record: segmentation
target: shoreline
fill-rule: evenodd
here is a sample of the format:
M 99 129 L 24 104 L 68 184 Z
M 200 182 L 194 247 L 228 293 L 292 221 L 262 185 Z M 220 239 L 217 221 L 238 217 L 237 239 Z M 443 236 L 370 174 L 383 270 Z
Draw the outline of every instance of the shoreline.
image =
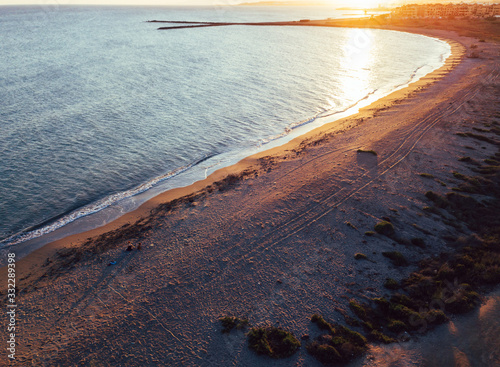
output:
M 192 195 L 203 193 L 211 185 L 231 175 L 240 175 L 246 170 L 251 169 L 257 165 L 259 160 L 274 155 L 283 155 L 284 151 L 291 150 L 301 145 L 304 141 L 326 133 L 333 133 L 343 130 L 345 124 L 349 123 L 352 119 L 365 118 L 370 110 L 374 110 L 400 99 L 404 95 L 408 95 L 417 90 L 425 87 L 428 83 L 437 81 L 433 78 L 440 78 L 444 76 L 444 71 L 449 70 L 465 56 L 465 47 L 454 40 L 438 35 L 433 31 L 428 32 L 410 28 L 397 31 L 422 35 L 441 40 L 449 44 L 451 49 L 451 53 L 444 65 L 425 75 L 418 80 L 401 89 L 396 90 L 364 107 L 360 108 L 358 112 L 346 117 L 327 122 L 322 125 L 304 133 L 281 145 L 264 150 L 246 157 L 234 164 L 217 170 L 204 179 L 195 182 L 187 186 L 170 189 L 151 198 L 132 211 L 128 212 L 100 227 L 69 235 L 55 241 L 50 242 L 34 250 L 30 250 L 30 240 L 15 245 L 19 250 L 13 250 L 22 258 L 29 257 L 30 268 L 33 268 L 34 263 L 42 264 L 46 258 L 53 255 L 62 248 L 70 248 L 79 246 L 89 239 L 117 230 L 126 225 L 131 225 L 149 217 L 152 211 L 160 205 Z M 5 253 L 10 249 L 10 245 L 5 249 L 1 249 L 0 253 Z M 343 27 L 338 25 L 327 27 Z
M 95 212 L 90 209 L 90 214 L 79 214 L 82 210 L 91 207 L 95 207 L 100 201 L 99 199 L 98 201 L 89 203 L 72 211 L 62 214 L 57 217 L 57 220 L 48 220 L 43 224 L 34 226 L 32 230 L 28 230 L 21 232 L 18 234 L 4 239 L 2 244 L 4 248 L 0 249 L 0 254 L 9 249 L 20 252 L 21 257 L 53 242 L 62 240 L 61 233 L 63 237 L 68 237 L 88 232 L 90 233 L 102 233 L 98 231 L 94 232 L 95 228 L 90 228 L 88 227 L 97 226 L 102 227 L 101 222 L 106 222 L 106 226 L 117 220 L 119 224 L 122 216 L 140 209 L 143 203 L 138 206 L 133 204 L 124 209 L 117 204 L 121 201 L 111 203 L 102 210 L 95 211 Z M 351 106 L 346 110 L 333 113 L 335 115 L 344 116 L 348 117 L 337 117 L 333 120 L 320 116 L 317 120 L 328 120 L 323 124 L 328 124 L 346 118 L 351 117 L 355 112 L 347 114 L 346 111 L 350 111 L 355 109 L 359 110 L 359 106 L 364 106 L 364 99 L 369 99 L 370 94 L 356 102 L 356 104 Z M 316 26 L 329 27 L 344 27 L 343 22 L 338 25 L 331 25 L 334 23 L 330 20 L 325 23 L 325 21 L 314 21 Z M 127 196 L 123 199 L 125 201 L 129 200 L 134 201 L 133 198 L 143 195 L 147 197 L 150 190 L 155 188 L 155 186 L 152 187 L 135 195 Z M 287 25 L 290 23 L 301 23 L 299 22 L 278 22 L 276 23 L 270 23 L 278 26 Z M 103 221 L 99 216 L 102 212 L 108 210 L 112 213 L 108 216 L 114 218 L 110 220 L 106 214 L 102 215 Z M 306 125 L 304 131 L 297 138 L 299 139 L 311 130 Z M 276 140 L 283 140 L 285 143 L 277 143 L 282 145 L 287 143 L 287 135 L 279 138 Z M 127 191 L 134 191 L 139 187 L 143 185 L 149 184 L 149 182 L 145 182 Z M 423 35 L 422 32 L 407 30 L 404 31 L 400 30 L 402 32 L 413 33 Z M 178 170 L 183 170 L 185 167 L 178 167 L 167 173 L 167 175 Z M 269 148 L 264 147 L 265 150 L 273 149 L 274 142 L 270 141 Z M 84 228 L 84 230 L 78 229 L 78 223 L 83 218 L 85 218 L 80 226 Z M 446 43 L 446 38 L 444 38 L 429 36 L 442 41 Z M 104 198 L 106 199 L 111 196 L 124 194 L 126 192 L 119 192 Z M 71 219 L 68 221 L 65 220 L 69 217 L 73 217 L 74 212 L 76 214 L 76 220 Z M 168 189 L 168 191 L 188 186 L 174 186 L 174 189 Z M 64 224 L 59 224 L 58 221 L 59 219 L 65 219 Z M 192 166 L 189 164 L 187 165 L 188 169 L 196 167 L 197 163 Z M 40 231 L 44 234 L 37 234 L 30 236 L 32 233 Z M 390 93 L 396 92 L 401 88 L 398 85 L 395 90 Z M 49 231 L 44 231 L 49 227 L 54 227 L 57 229 L 49 229 Z M 124 213 L 117 217 L 116 212 Z M 355 19 L 348 19 L 349 22 L 355 21 Z M 150 181 L 154 181 L 159 177 L 155 177 Z M 421 77 L 423 78 L 427 77 L 429 73 Z M 130 210 L 130 209 L 133 205 L 136 209 Z M 0 266 L 3 266 L 3 264 L 0 259 Z M 253 25 L 261 25 L 261 23 L 256 23 Z M 147 201 L 155 199 L 150 197 Z M 175 23 L 187 23 L 185 22 L 172 22 Z M 216 25 L 223 24 L 221 23 L 213 23 Z M 93 220 L 91 219 L 87 221 L 88 218 L 96 218 Z M 395 31 L 395 30 L 387 28 L 387 30 Z M 25 236 L 31 239 L 25 240 Z M 250 156 L 254 154 L 249 152 Z M 140 199 L 139 201 L 144 201 L 144 199 Z M 316 123 L 313 121 L 312 126 Z M 155 23 L 159 21 L 151 21 Z M 240 23 L 244 25 L 248 23 Z M 67 228 L 71 226 L 71 230 Z M 19 238 L 21 242 L 17 242 Z M 50 238 L 55 237 L 55 239 L 50 239 Z M 53 236 L 55 232 L 57 235 Z M 113 230 L 116 226 L 112 227 Z M 298 134 L 292 134 L 296 136 Z M 193 180 L 187 180 L 191 182 Z M 49 238 L 49 240 L 43 238 Z M 255 154 L 260 154 L 261 152 Z M 89 224 L 91 222 L 94 224 Z
M 456 250 L 445 240 L 451 236 L 473 237 L 471 231 L 449 217 L 440 218 L 422 208 L 430 204 L 423 192 L 431 190 L 441 194 L 461 183 L 458 173 L 473 174 L 474 168 L 458 158 L 466 158 L 473 163 L 486 158 L 496 147 L 494 139 L 471 141 L 463 131 L 479 131 L 487 119 L 500 120 L 495 104 L 498 100 L 494 84 L 498 78 L 498 44 L 480 43 L 477 52 L 485 52 L 480 60 L 465 58 L 465 46 L 476 41 L 444 31 L 434 31 L 442 37 L 454 39 L 456 48 L 446 65 L 406 88 L 392 94 L 361 110 L 359 114 L 322 126 L 284 145 L 247 158 L 187 188 L 169 191 L 170 197 L 158 197 L 142 209 L 153 214 L 137 223 L 134 217 L 116 224 L 115 231 L 87 241 L 84 235 L 51 248 L 45 247 L 18 262 L 20 318 L 24 322 L 19 337 L 19 361 L 69 365 L 102 362 L 135 366 L 157 364 L 215 366 L 224 365 L 320 366 L 306 351 L 305 341 L 297 354 L 285 360 L 272 360 L 256 356 L 247 347 L 243 332 L 221 333 L 218 318 L 224 315 L 244 316 L 255 326 L 278 325 L 304 338 L 318 334 L 309 321 L 311 314 L 321 313 L 329 320 L 351 320 L 350 299 L 362 302 L 385 295 L 384 278 L 403 279 L 416 269 L 419 260 Z M 381 220 L 392 221 L 401 242 L 369 231 Z M 406 267 L 395 266 L 380 253 L 397 249 L 410 261 Z M 412 246 L 410 239 L 425 240 L 425 247 Z M 355 254 L 365 254 L 366 260 L 357 260 Z

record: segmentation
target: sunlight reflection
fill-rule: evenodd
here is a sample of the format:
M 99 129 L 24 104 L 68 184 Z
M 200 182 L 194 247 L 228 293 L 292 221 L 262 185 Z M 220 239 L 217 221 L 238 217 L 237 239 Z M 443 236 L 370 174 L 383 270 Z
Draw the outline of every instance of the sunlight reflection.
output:
M 347 29 L 346 43 L 343 49 L 344 53 L 344 65 L 342 65 L 342 75 L 340 78 L 341 87 L 345 94 L 347 100 L 351 103 L 356 102 L 365 97 L 371 92 L 369 85 L 371 70 L 371 65 L 373 61 L 373 34 L 370 30 L 360 29 Z
M 369 60 L 371 59 L 374 40 L 373 32 L 368 29 L 349 29 L 347 36 L 347 43 L 344 47 L 345 55 L 353 67 L 361 67 L 366 66 Z

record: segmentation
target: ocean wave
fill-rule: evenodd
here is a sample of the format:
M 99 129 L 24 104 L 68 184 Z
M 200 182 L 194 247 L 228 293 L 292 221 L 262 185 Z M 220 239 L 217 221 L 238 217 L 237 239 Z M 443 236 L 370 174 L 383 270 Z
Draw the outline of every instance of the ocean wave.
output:
M 366 100 L 378 91 L 378 89 L 375 89 L 364 96 L 357 101 L 340 110 L 333 108 L 328 109 L 324 109 L 313 116 L 304 120 L 292 123 L 286 126 L 283 132 L 278 134 L 267 137 L 259 140 L 256 146 L 261 146 L 284 137 L 290 134 L 294 130 L 298 128 L 309 124 L 314 122 L 320 118 L 325 118 L 344 113 L 357 106 L 362 102 Z
M 48 221 L 48 224 L 41 224 L 38 228 L 31 230 L 26 230 L 0 241 L 0 247 L 11 246 L 37 238 L 50 233 L 64 226 L 81 218 L 101 211 L 120 201 L 140 194 L 149 190 L 159 183 L 176 176 L 188 170 L 217 155 L 216 153 L 208 154 L 201 158 L 185 166 L 179 167 L 140 185 L 132 189 L 116 193 L 108 196 L 96 202 L 89 204 L 60 217 L 52 221 Z

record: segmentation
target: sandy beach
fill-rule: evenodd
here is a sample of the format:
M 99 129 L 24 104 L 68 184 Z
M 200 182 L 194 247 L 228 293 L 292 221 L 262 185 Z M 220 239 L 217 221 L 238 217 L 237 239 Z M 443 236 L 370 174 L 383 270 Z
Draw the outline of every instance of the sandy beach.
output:
M 364 300 L 390 293 L 382 286 L 387 278 L 402 279 L 415 270 L 422 259 L 448 251 L 446 237 L 471 234 L 465 226 L 444 221 L 422 208 L 431 205 L 424 192 L 445 193 L 460 183 L 453 173 L 473 174 L 469 165 L 457 159 L 465 156 L 480 162 L 496 151 L 497 145 L 456 135 L 483 127 L 483 123 L 500 122 L 498 112 L 500 48 L 497 42 L 483 42 L 442 30 L 384 27 L 444 39 L 452 46 L 452 54 L 445 65 L 417 82 L 378 101 L 350 117 L 323 126 L 280 147 L 247 158 L 188 187 L 169 191 L 147 202 L 137 210 L 104 227 L 54 242 L 17 261 L 18 345 L 14 365 L 61 366 L 321 366 L 302 346 L 296 355 L 281 361 L 255 355 L 247 346 L 244 332 L 221 333 L 219 318 L 225 315 L 246 317 L 253 326 L 276 325 L 291 331 L 298 337 L 319 334 L 309 320 L 315 312 L 340 323 L 351 314 L 349 299 Z M 397 243 L 381 235 L 366 236 L 383 219 L 391 220 L 399 237 L 424 239 L 425 248 Z M 407 267 L 395 267 L 381 252 L 398 250 L 411 262 Z M 2 268 L 1 294 L 6 295 L 6 268 Z M 369 261 L 355 260 L 355 253 L 365 253 Z M 5 348 L 0 358 L 6 361 Z M 473 51 L 480 57 L 469 57 Z

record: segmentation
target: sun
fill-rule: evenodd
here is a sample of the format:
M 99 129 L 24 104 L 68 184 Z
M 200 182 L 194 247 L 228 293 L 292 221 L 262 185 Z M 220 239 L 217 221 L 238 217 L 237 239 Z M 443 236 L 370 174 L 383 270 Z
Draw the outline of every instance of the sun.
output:
M 378 6 L 380 4 L 384 2 L 383 0 L 354 0 L 349 2 L 350 6 L 357 8 L 361 8 L 365 9 L 370 8 L 374 8 Z

